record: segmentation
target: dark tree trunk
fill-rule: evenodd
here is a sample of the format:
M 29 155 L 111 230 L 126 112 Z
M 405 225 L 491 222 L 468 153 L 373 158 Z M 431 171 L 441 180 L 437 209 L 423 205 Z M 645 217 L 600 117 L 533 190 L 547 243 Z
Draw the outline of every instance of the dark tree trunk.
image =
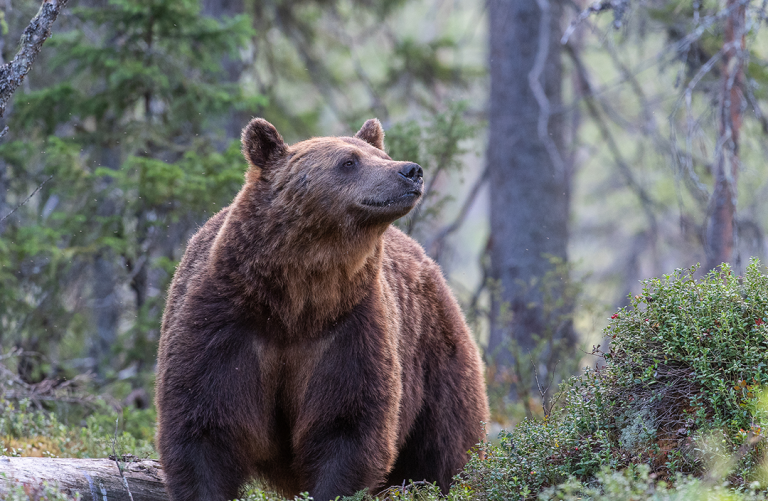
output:
M 544 293 L 537 284 L 552 267 L 551 256 L 567 261 L 568 224 L 570 181 L 569 168 L 562 159 L 561 75 L 560 24 L 562 5 L 559 0 L 489 0 L 490 35 L 490 67 L 491 85 L 489 115 L 490 124 L 488 155 L 490 180 L 491 274 L 500 288 L 493 300 L 489 351 L 498 365 L 522 364 L 531 369 L 529 360 L 516 361 L 507 348 L 510 338 L 517 346 L 521 355 L 537 347 L 536 337 L 552 333 L 570 345 L 573 341 L 573 331 L 569 321 L 560 326 L 549 325 L 543 307 Z
M 734 252 L 736 232 L 735 218 L 737 194 L 736 186 L 739 168 L 739 136 L 742 120 L 743 99 L 742 88 L 744 77 L 744 59 L 742 53 L 745 49 L 745 6 L 737 0 L 728 0 L 727 5 L 729 11 L 725 27 L 719 117 L 719 135 L 715 163 L 715 185 L 710 206 L 706 237 L 707 269 L 712 270 L 725 262 L 734 264 Z
M 243 0 L 203 0 L 201 4 L 204 15 L 218 19 L 235 16 L 244 13 L 244 4 Z M 234 138 L 239 138 L 243 128 L 253 116 L 256 110 L 246 110 L 240 111 L 232 109 L 223 119 L 222 127 L 225 132 L 227 140 Z M 238 57 L 224 56 L 222 60 L 222 67 L 226 75 L 225 81 L 230 82 L 238 82 L 245 68 L 242 60 Z
M 118 326 L 121 310 L 118 287 L 118 267 L 113 249 L 104 246 L 97 254 L 94 261 L 92 295 L 92 311 L 95 328 L 94 337 L 91 341 L 90 354 L 93 360 L 93 368 L 99 376 L 103 376 L 112 364 L 112 349 L 117 340 Z M 105 179 L 101 193 L 103 197 L 97 210 L 97 215 L 101 218 L 107 218 L 115 216 L 117 209 L 111 195 L 112 179 Z M 121 161 L 119 148 L 113 147 L 102 147 L 101 154 L 101 164 L 113 170 L 119 169 Z

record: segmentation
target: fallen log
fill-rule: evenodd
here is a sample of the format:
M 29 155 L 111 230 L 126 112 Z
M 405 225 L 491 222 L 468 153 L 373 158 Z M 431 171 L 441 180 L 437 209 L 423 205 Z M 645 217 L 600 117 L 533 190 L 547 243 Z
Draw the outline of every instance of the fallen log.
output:
M 82 501 L 140 501 L 165 501 L 169 499 L 165 491 L 163 470 L 159 462 L 155 460 L 140 460 L 131 456 L 121 458 L 122 477 L 115 459 L 76 459 L 21 457 L 10 457 L 0 456 L 0 499 L 4 498 L 3 494 L 12 486 L 20 484 L 39 485 L 43 480 L 51 484 L 56 483 L 62 491 L 70 495 L 79 494 Z

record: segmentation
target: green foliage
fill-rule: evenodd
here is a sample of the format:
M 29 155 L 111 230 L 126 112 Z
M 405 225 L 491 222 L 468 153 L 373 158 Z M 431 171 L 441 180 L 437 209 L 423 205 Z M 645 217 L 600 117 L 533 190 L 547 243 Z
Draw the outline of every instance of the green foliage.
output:
M 538 499 L 571 501 L 582 500 L 605 501 L 697 501 L 701 500 L 712 501 L 755 501 L 767 499 L 765 492 L 760 492 L 755 489 L 736 491 L 723 484 L 691 477 L 677 476 L 673 482 L 659 481 L 647 465 L 637 465 L 621 471 L 601 470 L 596 476 L 593 482 L 585 483 L 573 478 L 558 486 L 545 489 L 539 494 Z
M 645 441 L 653 451 L 652 441 L 664 449 L 664 443 L 672 443 L 674 449 L 680 449 L 687 440 L 709 432 L 722 433 L 730 448 L 746 445 L 754 436 L 761 436 L 767 418 L 758 405 L 758 389 L 768 383 L 768 280 L 761 272 L 756 259 L 748 267 L 744 277 L 735 277 L 725 263 L 720 273 L 713 273 L 698 281 L 692 277 L 696 269 L 676 271 L 673 275 L 643 282 L 643 292 L 632 299 L 630 306 L 619 311 L 605 332 L 612 338 L 611 352 L 604 355 L 608 366 L 601 377 L 605 392 L 606 415 L 612 417 L 607 424 L 625 430 L 641 412 L 648 416 L 649 430 Z M 759 447 L 742 459 L 744 470 L 741 474 L 748 477 L 756 459 L 752 456 L 763 449 Z M 691 468 L 699 462 L 690 456 Z M 678 469 L 674 463 L 668 463 L 673 470 Z
M 473 456 L 460 476 L 461 482 L 472 491 L 477 499 L 498 500 L 520 500 L 534 498 L 543 487 L 555 485 L 566 480 L 573 474 L 586 479 L 598 472 L 603 465 L 617 466 L 608 452 L 610 443 L 604 430 L 596 430 L 588 434 L 580 433 L 578 417 L 570 415 L 567 410 L 562 413 L 556 413 L 543 420 L 529 419 L 524 420 L 511 430 L 500 432 L 498 444 L 484 443 L 480 445 L 480 454 Z
M 222 80 L 222 61 L 253 35 L 246 16 L 217 20 L 201 15 L 198 0 L 113 0 L 101 8 L 72 8 L 70 22 L 77 25 L 46 43 L 46 52 L 50 57 L 48 86 L 16 94 L 10 126 L 14 139 L 0 146 L 0 156 L 9 184 L 10 200 L 20 200 L 44 180 L 53 177 L 40 191 L 41 206 L 26 205 L 0 229 L 0 337 L 5 345 L 45 354 L 46 360 L 29 359 L 22 377 L 33 382 L 53 373 L 73 374 L 84 369 L 61 362 L 90 355 L 97 360 L 80 364 L 97 369 L 101 377 L 114 379 L 118 370 L 128 368 L 138 374 L 137 384 L 147 383 L 155 353 L 165 289 L 179 255 L 178 247 L 199 224 L 229 202 L 242 183 L 244 165 L 236 140 L 229 144 L 215 125 L 234 110 L 254 108 L 264 100 L 255 94 L 244 95 L 237 84 Z M 106 349 L 93 344 L 91 333 L 101 328 L 94 316 L 95 284 L 106 276 L 115 281 L 113 305 L 134 304 L 114 312 L 113 331 L 117 331 L 121 314 L 131 312 L 131 321 L 105 341 Z M 107 262 L 109 267 L 98 275 L 93 262 Z
M 77 501 L 83 498 L 78 494 L 73 497 L 69 496 L 61 491 L 56 484 L 51 485 L 47 482 L 42 482 L 36 485 L 24 484 L 19 484 L 9 487 L 8 490 L 3 492 L 3 499 L 6 501 Z
M 452 65 L 443 62 L 439 56 L 441 50 L 456 49 L 456 43 L 453 39 L 445 37 L 426 43 L 422 43 L 412 38 L 408 38 L 398 41 L 394 48 L 393 61 L 389 68 L 388 83 L 392 85 L 397 83 L 404 75 L 422 82 L 428 87 L 433 87 L 437 84 L 444 83 L 451 83 L 461 86 L 466 86 L 468 78 L 472 72 L 463 72 Z
M 198 1 L 145 0 L 138 2 L 127 0 L 111 0 L 106 8 L 76 8 L 71 11 L 83 25 L 96 30 L 96 37 L 83 30 L 71 30 L 51 40 L 54 51 L 50 70 L 64 70 L 66 77 L 63 83 L 29 93 L 17 99 L 21 106 L 14 113 L 14 122 L 21 126 L 44 125 L 43 134 L 54 134 L 54 126 L 73 120 L 76 133 L 83 141 L 98 142 L 128 138 L 139 151 L 149 143 L 170 141 L 168 128 L 187 135 L 181 128 L 190 128 L 200 134 L 207 119 L 236 106 L 253 105 L 243 99 L 235 85 L 220 82 L 221 57 L 234 51 L 251 33 L 246 16 L 218 21 L 201 15 Z M 84 121 L 91 116 L 98 126 L 89 131 Z
M 428 37 L 412 13 L 444 8 L 439 2 L 432 5 L 398 0 L 348 2 L 344 0 L 300 0 L 291 2 L 289 8 L 280 0 L 246 2 L 246 11 L 251 13 L 256 33 L 253 38 L 255 52 L 252 56 L 253 79 L 258 92 L 269 97 L 257 113 L 272 122 L 289 141 L 328 131 L 319 128 L 326 125 L 329 113 L 350 131 L 360 126 L 363 120 L 377 115 L 387 126 L 404 115 L 419 116 L 421 112 L 434 113 L 441 108 L 439 104 L 445 91 L 462 88 L 485 70 L 459 55 L 467 48 L 461 46 L 460 30 L 438 21 L 438 32 Z M 460 19 L 467 6 L 456 4 L 452 8 Z
M 83 420 L 84 425 L 68 426 L 59 419 L 56 414 L 33 406 L 29 400 L 22 400 L 16 403 L 0 399 L 0 442 L 2 446 L 2 455 L 20 456 L 93 458 L 103 458 L 115 453 L 118 455 L 129 454 L 139 457 L 156 457 L 152 444 L 155 426 L 155 410 L 138 410 L 125 407 L 119 414 L 102 402 L 98 402 Z
M 575 478 L 574 482 L 590 482 L 594 477 L 619 486 L 623 477 L 599 472 L 646 464 L 653 475 L 670 480 L 683 473 L 700 475 L 709 469 L 735 486 L 768 485 L 762 460 L 766 451 L 765 434 L 768 407 L 760 399 L 760 389 L 768 383 L 768 278 L 754 259 L 742 278 L 732 275 L 728 266 L 699 280 L 694 279 L 695 268 L 643 282 L 643 293 L 632 298 L 630 306 L 613 315 L 606 332 L 611 341 L 611 351 L 603 354 L 605 365 L 568 380 L 561 388 L 562 405 L 543 420 L 528 419 L 499 436 L 499 444 L 481 444 L 482 455 L 473 456 L 460 478 L 481 499 L 531 499 L 544 489 Z M 682 499 L 691 499 L 702 485 L 693 483 Z M 622 499 L 604 484 L 605 499 Z M 577 495 L 563 487 L 562 496 Z
M 423 124 L 415 120 L 409 120 L 397 123 L 387 131 L 385 144 L 389 154 L 394 160 L 414 161 L 424 168 L 426 184 L 422 200 L 409 216 L 395 223 L 410 234 L 417 233 L 436 220 L 443 210 L 445 204 L 452 200 L 450 196 L 439 192 L 434 186 L 437 179 L 442 175 L 460 174 L 463 168 L 462 155 L 468 152 L 465 142 L 475 136 L 479 127 L 466 117 L 468 102 L 458 101 L 450 105 L 447 110 L 433 114 L 427 123 Z

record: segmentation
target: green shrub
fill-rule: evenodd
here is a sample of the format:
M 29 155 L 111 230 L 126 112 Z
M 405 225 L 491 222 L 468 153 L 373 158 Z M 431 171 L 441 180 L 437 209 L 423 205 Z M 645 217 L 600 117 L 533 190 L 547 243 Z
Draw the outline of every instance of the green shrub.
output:
M 700 473 L 712 454 L 736 454 L 740 456 L 732 480 L 742 483 L 750 479 L 765 447 L 763 431 L 766 417 L 759 404 L 760 388 L 768 383 L 768 278 L 760 273 L 759 263 L 754 260 L 743 277 L 735 277 L 725 263 L 720 273 L 712 273 L 700 280 L 694 280 L 695 267 L 689 270 L 678 270 L 672 275 L 645 281 L 642 293 L 632 298 L 630 306 L 617 312 L 605 332 L 611 337 L 611 351 L 604 354 L 606 365 L 599 377 L 602 390 L 600 415 L 604 425 L 611 433 L 622 456 L 634 461 L 648 462 L 654 469 Z M 715 435 L 719 443 L 713 450 L 712 445 Z
M 638 465 L 618 472 L 605 469 L 598 473 L 593 482 L 585 483 L 572 478 L 568 481 L 555 487 L 546 489 L 539 494 L 538 500 L 551 500 L 574 501 L 581 500 L 604 501 L 757 501 L 766 499 L 765 494 L 752 489 L 735 491 L 722 483 L 716 483 L 689 476 L 677 476 L 673 482 L 658 481 L 647 465 Z
M 586 479 L 597 473 L 605 465 L 613 467 L 620 466 L 611 455 L 611 443 L 605 430 L 595 429 L 588 433 L 581 433 L 579 417 L 564 410 L 559 411 L 543 420 L 526 419 L 511 430 L 500 432 L 498 444 L 488 443 L 480 444 L 479 454 L 474 454 L 460 475 L 457 487 L 462 487 L 471 493 L 471 498 L 493 501 L 533 499 L 545 487 L 559 484 L 574 475 Z
M 57 485 L 52 485 L 47 482 L 42 482 L 36 485 L 32 484 L 20 484 L 9 487 L 7 491 L 0 492 L 4 501 L 78 501 L 82 499 L 78 493 L 74 496 L 70 496 L 60 491 Z
M 0 399 L 0 454 L 14 456 L 95 458 L 106 457 L 113 454 L 113 446 L 118 455 L 132 454 L 138 457 L 156 457 L 152 444 L 154 429 L 154 410 L 137 410 L 125 407 L 119 414 L 103 402 L 99 403 L 84 420 L 84 426 L 67 426 L 61 422 L 54 413 L 34 407 L 28 399 L 16 402 Z M 116 419 L 118 426 L 116 432 Z
M 719 469 L 715 475 L 742 489 L 749 485 L 768 485 L 768 477 L 760 467 L 765 451 L 766 405 L 760 405 L 760 389 L 768 383 L 768 277 L 760 272 L 760 264 L 755 260 L 750 264 L 744 277 L 735 277 L 728 266 L 697 281 L 694 277 L 696 267 L 643 282 L 643 292 L 631 299 L 630 305 L 613 315 L 605 331 L 611 342 L 610 351 L 595 350 L 605 363 L 565 382 L 558 397 L 560 406 L 543 420 L 530 419 L 501 434 L 499 444 L 483 444 L 459 477 L 460 485 L 478 499 L 497 500 L 533 499 L 546 488 L 609 478 L 599 472 L 607 468 L 614 470 L 645 464 L 656 479 L 672 481 L 681 473 L 700 475 L 708 469 Z

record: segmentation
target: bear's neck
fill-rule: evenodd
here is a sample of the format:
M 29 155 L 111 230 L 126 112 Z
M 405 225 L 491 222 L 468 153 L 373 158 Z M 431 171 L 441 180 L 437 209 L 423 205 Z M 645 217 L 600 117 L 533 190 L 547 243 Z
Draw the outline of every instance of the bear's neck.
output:
M 257 201 L 259 197 L 251 195 L 245 186 L 233 203 L 214 245 L 215 262 L 221 276 L 227 276 L 228 287 L 239 302 L 245 300 L 248 304 L 241 305 L 281 323 L 286 338 L 305 337 L 320 334 L 324 328 L 350 311 L 367 296 L 381 269 L 383 234 L 386 228 L 370 228 L 351 235 L 319 234 L 310 221 L 304 222 L 289 219 L 285 214 Z

